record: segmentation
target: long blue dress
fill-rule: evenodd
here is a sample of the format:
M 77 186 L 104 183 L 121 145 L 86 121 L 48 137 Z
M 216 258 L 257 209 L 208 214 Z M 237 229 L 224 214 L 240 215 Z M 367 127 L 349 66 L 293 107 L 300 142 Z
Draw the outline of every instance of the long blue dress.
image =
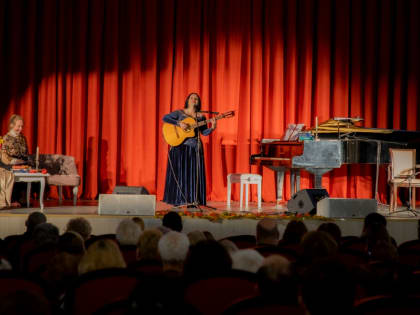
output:
M 193 203 L 196 201 L 201 205 L 206 205 L 206 184 L 204 158 L 202 145 L 200 145 L 197 164 L 197 137 L 185 139 L 184 144 L 174 147 L 170 147 L 168 158 L 164 196 L 163 201 L 176 206 Z M 188 117 L 182 110 L 177 110 L 163 117 L 164 122 L 176 125 L 182 120 Z M 205 125 L 195 129 L 195 136 L 197 136 L 198 128 L 202 135 L 209 135 L 214 130 Z M 207 119 L 203 116 L 198 118 L 198 122 Z M 197 197 L 196 195 L 197 185 L 198 186 Z M 196 184 L 198 179 L 198 185 Z

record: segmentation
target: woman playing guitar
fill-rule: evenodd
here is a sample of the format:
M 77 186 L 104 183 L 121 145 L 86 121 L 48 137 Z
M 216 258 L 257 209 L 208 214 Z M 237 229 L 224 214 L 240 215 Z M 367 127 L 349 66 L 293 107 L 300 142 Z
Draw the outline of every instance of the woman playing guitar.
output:
M 176 206 L 183 205 L 191 205 L 196 202 L 200 205 L 206 205 L 206 186 L 205 171 L 203 149 L 197 133 L 199 132 L 206 137 L 216 128 L 216 119 L 210 119 L 211 125 L 209 129 L 206 123 L 202 126 L 194 129 L 195 137 L 188 137 L 182 144 L 170 147 L 168 158 L 164 196 L 163 201 Z M 188 130 L 190 126 L 186 123 L 182 122 L 186 117 L 194 118 L 199 122 L 207 119 L 200 113 L 201 107 L 201 99 L 197 93 L 190 93 L 185 102 L 184 109 L 177 110 L 164 116 L 163 122 L 178 126 L 184 131 Z

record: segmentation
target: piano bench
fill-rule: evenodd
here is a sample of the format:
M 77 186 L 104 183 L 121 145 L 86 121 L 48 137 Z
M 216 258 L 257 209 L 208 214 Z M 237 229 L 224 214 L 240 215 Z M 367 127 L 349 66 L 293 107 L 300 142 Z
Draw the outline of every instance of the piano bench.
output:
M 258 184 L 258 211 L 261 211 L 261 192 L 262 176 L 258 174 L 234 173 L 236 174 L 228 174 L 227 179 L 227 207 L 230 208 L 231 202 L 231 183 L 240 183 L 240 211 L 243 207 L 243 187 L 245 184 L 245 208 L 248 208 L 249 184 Z

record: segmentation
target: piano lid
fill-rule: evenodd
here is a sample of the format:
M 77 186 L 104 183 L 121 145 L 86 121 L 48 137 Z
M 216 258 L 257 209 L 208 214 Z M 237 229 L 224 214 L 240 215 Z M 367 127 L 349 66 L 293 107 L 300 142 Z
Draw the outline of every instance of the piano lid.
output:
M 354 124 L 361 121 L 363 119 L 356 117 L 358 118 L 336 118 L 330 119 L 322 123 L 318 127 L 318 133 L 370 133 L 385 134 L 389 134 L 394 131 L 390 129 L 370 128 L 361 127 Z M 308 130 L 315 135 L 316 127 L 314 127 Z

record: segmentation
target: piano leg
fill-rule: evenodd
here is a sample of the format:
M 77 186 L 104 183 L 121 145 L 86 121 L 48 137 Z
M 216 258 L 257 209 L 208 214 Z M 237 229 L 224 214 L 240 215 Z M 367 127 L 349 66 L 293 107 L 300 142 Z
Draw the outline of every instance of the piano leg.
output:
M 316 189 L 321 189 L 322 187 L 322 174 L 314 174 L 314 185 Z
M 300 191 L 300 170 L 296 170 L 296 189 L 295 193 L 299 191 Z
M 283 169 L 281 170 L 277 170 L 276 174 L 277 180 L 277 204 L 279 204 L 283 199 L 283 194 L 284 176 L 285 170 Z

